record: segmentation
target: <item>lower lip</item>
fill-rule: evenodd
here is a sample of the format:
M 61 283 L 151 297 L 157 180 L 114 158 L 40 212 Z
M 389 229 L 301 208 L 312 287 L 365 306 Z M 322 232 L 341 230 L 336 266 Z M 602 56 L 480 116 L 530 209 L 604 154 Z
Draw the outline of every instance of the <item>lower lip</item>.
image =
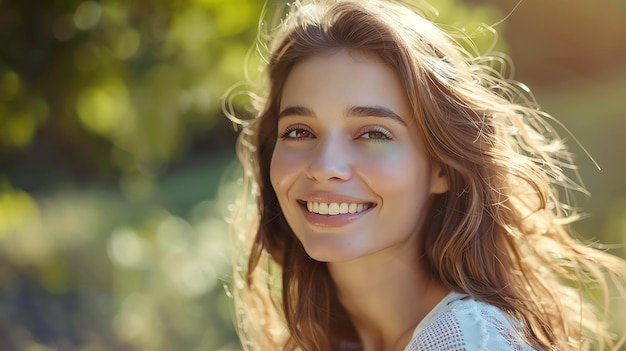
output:
M 340 227 L 351 223 L 360 218 L 375 207 L 371 207 L 364 211 L 357 213 L 352 214 L 350 213 L 346 214 L 330 215 L 323 215 L 311 212 L 309 212 L 304 206 L 299 206 L 305 217 L 310 224 L 314 226 L 321 227 Z

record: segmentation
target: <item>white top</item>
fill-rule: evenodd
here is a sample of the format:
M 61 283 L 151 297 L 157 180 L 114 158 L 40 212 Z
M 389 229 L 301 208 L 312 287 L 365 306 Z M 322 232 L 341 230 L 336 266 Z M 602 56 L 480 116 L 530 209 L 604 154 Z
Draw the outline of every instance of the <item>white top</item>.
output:
M 451 292 L 430 311 L 418 325 L 414 331 L 412 339 L 406 347 L 404 351 L 451 351 L 500 350 L 531 351 L 535 350 L 521 336 L 519 324 L 504 312 L 496 307 L 476 300 L 465 294 Z

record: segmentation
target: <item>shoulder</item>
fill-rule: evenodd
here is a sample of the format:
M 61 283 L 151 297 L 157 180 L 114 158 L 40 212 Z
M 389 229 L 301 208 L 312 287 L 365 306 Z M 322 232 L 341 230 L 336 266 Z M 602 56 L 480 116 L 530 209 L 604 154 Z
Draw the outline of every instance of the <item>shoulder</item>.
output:
M 518 323 L 497 307 L 466 297 L 446 301 L 445 299 L 431 312 L 435 312 L 424 324 L 420 323 L 416 329 L 412 339 L 404 351 L 430 350 L 503 350 L 530 351 L 535 350 L 527 344 L 522 337 Z

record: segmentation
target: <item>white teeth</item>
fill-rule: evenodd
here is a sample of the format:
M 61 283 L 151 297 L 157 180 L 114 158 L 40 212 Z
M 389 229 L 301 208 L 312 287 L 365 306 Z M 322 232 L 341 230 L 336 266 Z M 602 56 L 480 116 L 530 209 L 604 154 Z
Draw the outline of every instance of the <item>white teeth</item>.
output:
M 358 213 L 368 209 L 370 205 L 361 203 L 323 203 L 307 201 L 306 205 L 308 212 L 316 213 L 324 215 L 328 215 L 351 214 Z

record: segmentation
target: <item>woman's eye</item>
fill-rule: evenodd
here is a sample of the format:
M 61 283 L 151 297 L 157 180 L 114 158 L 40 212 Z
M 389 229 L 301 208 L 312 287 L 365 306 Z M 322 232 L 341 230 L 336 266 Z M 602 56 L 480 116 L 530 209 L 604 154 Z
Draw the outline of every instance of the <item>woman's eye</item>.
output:
M 310 138 L 314 135 L 309 131 L 305 129 L 297 128 L 296 129 L 292 129 L 285 132 L 282 136 L 283 138 L 288 139 L 297 139 Z
M 361 134 L 360 138 L 364 139 L 379 140 L 389 140 L 392 138 L 389 134 L 382 131 L 372 130 Z

